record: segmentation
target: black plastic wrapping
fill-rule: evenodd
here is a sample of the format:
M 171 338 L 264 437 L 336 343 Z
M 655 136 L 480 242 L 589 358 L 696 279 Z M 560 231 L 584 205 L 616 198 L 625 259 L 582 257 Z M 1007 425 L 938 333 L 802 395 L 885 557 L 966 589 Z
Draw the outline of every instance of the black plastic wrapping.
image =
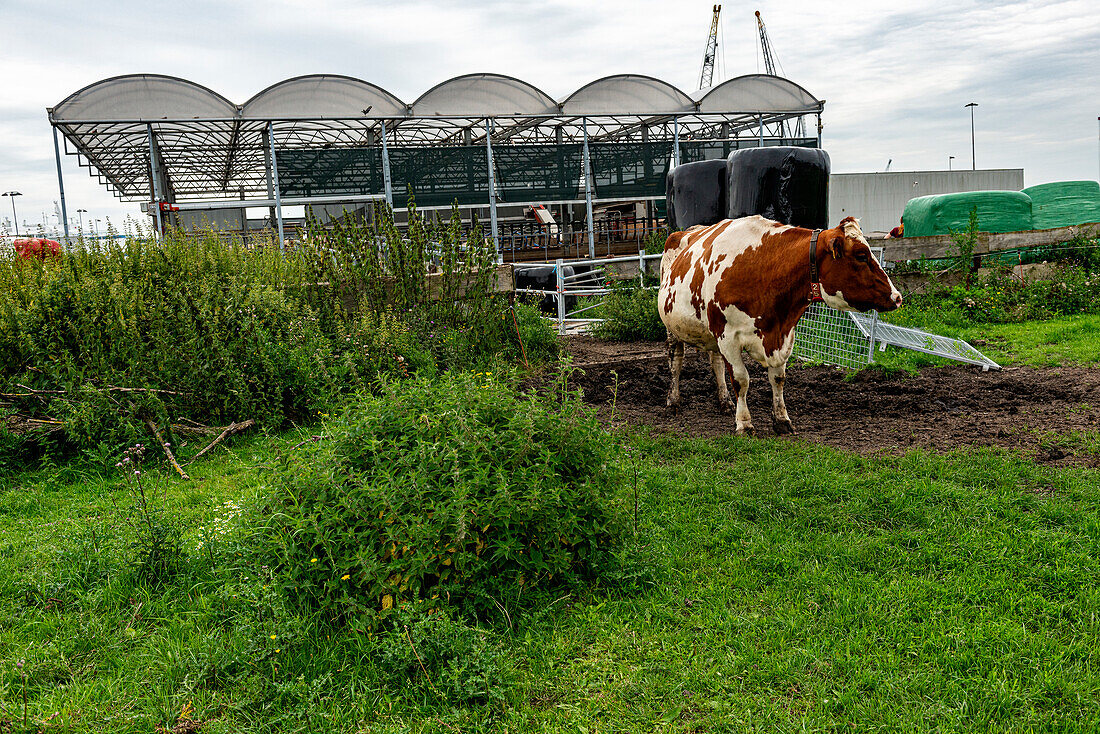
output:
M 727 160 L 728 218 L 758 215 L 786 224 L 814 229 L 828 228 L 828 188 L 830 165 L 828 154 L 822 149 L 795 147 L 765 147 L 740 149 L 730 154 Z
M 689 226 L 714 224 L 726 218 L 728 205 L 727 192 L 726 160 L 707 160 L 682 164 L 670 170 L 666 179 L 666 202 L 672 230 L 686 230 Z

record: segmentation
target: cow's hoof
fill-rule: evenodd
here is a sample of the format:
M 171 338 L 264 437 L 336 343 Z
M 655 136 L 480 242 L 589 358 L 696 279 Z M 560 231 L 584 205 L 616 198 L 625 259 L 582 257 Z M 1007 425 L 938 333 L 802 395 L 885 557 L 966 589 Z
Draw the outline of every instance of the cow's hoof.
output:
M 669 415 L 676 416 L 681 413 L 681 407 L 680 403 L 667 403 L 666 406 L 666 410 Z
M 795 431 L 790 420 L 774 420 L 773 425 L 774 430 L 777 435 L 793 435 Z
M 743 436 L 755 436 L 755 430 L 753 425 L 749 424 L 747 425 L 741 426 L 736 429 L 736 435 Z

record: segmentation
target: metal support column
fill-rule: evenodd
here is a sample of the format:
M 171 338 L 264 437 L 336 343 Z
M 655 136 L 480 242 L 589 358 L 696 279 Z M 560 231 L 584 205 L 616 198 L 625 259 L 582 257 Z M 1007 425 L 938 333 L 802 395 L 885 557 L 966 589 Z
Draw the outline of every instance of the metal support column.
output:
M 271 175 L 271 153 L 272 149 L 269 131 L 266 126 L 262 131 L 262 139 L 266 187 L 268 200 L 274 201 L 274 188 Z M 271 206 L 268 213 L 268 222 L 274 222 L 276 218 L 275 209 Z
M 393 206 L 392 185 L 390 162 L 388 154 L 388 142 L 387 144 L 388 133 L 384 119 L 381 126 L 382 158 L 382 167 L 385 199 L 392 215 Z
M 555 260 L 555 281 L 556 301 L 558 328 L 558 334 L 565 334 L 565 323 L 566 311 L 564 290 L 565 290 L 563 274 L 563 259 L 559 258 Z
M 680 147 L 678 123 L 678 117 L 673 117 L 673 127 L 674 141 L 672 159 L 672 165 L 675 169 L 681 162 L 680 155 Z
M 586 118 L 582 118 L 583 144 L 583 158 L 586 210 L 586 219 L 588 234 L 588 240 L 589 258 L 595 259 L 594 222 L 594 217 L 592 203 L 592 190 L 593 186 Z
M 58 179 L 60 194 L 61 215 L 65 238 L 67 243 L 70 236 L 64 187 L 57 132 L 57 128 L 53 127 L 53 135 Z
M 821 114 L 817 113 L 816 117 L 817 133 L 817 147 L 820 149 L 822 146 L 822 129 Z
M 758 147 L 764 147 L 764 124 L 762 115 L 758 115 L 758 123 L 759 127 L 758 138 Z
M 147 130 L 149 150 L 150 172 L 151 186 L 155 211 L 157 236 L 158 240 L 162 236 L 161 200 L 158 183 L 158 163 L 155 149 L 153 133 L 151 124 L 147 124 Z
M 491 138 L 493 127 L 493 118 L 485 119 L 488 179 L 489 201 L 491 233 L 498 264 L 503 263 L 503 254 L 500 247 L 496 198 L 495 174 Z
M 270 151 L 271 173 L 270 181 L 274 190 L 275 206 L 277 219 L 278 237 L 280 252 L 285 252 L 285 247 L 283 219 L 281 204 L 281 194 L 278 177 L 277 161 L 275 150 L 273 128 L 273 123 L 268 121 L 267 128 Z

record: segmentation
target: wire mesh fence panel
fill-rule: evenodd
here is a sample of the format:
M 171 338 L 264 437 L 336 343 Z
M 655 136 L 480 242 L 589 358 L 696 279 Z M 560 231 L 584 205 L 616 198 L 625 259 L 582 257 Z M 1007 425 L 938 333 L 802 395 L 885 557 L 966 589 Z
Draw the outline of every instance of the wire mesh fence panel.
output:
M 981 366 L 983 370 L 1001 369 L 997 363 L 984 355 L 967 342 L 962 340 L 930 333 L 919 329 L 898 326 L 878 321 L 873 327 L 874 340 L 881 345 L 888 345 L 934 355 L 957 361 Z M 862 332 L 870 334 L 872 327 L 871 317 L 865 314 L 853 313 L 848 315 L 852 321 Z
M 867 365 L 870 346 L 869 338 L 846 313 L 829 307 L 822 302 L 812 303 L 796 326 L 793 357 L 807 362 L 830 364 L 851 369 L 861 369 Z

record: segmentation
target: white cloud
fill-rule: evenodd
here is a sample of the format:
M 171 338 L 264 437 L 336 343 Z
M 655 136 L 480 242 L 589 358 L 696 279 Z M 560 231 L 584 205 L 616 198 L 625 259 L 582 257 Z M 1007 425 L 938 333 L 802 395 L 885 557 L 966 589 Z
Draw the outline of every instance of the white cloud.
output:
M 5 71 L 0 109 L 0 189 L 21 189 L 20 212 L 51 212 L 57 189 L 46 109 L 84 85 L 112 75 L 141 72 L 173 74 L 203 84 L 239 103 L 280 79 L 307 73 L 341 73 L 371 80 L 409 102 L 440 81 L 464 72 L 492 71 L 517 76 L 560 98 L 594 78 L 623 71 L 650 74 L 689 90 L 695 87 L 712 3 L 641 0 L 440 1 L 254 0 L 177 3 L 119 0 L 94 3 L 6 0 L 0 7 L 0 63 Z M 949 6 L 929 0 L 887 4 L 870 0 L 763 2 L 751 9 L 727 3 L 721 27 L 726 77 L 761 70 L 753 9 L 760 8 L 784 73 L 826 101 L 824 141 L 837 171 L 879 170 L 893 157 L 895 170 L 945 168 L 950 154 L 958 166 L 969 165 L 970 128 L 966 102 L 976 101 L 977 161 L 981 167 L 1025 167 L 1027 182 L 1096 177 L 1100 52 L 1100 17 L 1093 0 L 1038 0 L 1027 2 L 961 0 Z M 68 156 L 64 163 L 70 212 L 80 207 L 116 217 L 137 207 L 117 202 Z

